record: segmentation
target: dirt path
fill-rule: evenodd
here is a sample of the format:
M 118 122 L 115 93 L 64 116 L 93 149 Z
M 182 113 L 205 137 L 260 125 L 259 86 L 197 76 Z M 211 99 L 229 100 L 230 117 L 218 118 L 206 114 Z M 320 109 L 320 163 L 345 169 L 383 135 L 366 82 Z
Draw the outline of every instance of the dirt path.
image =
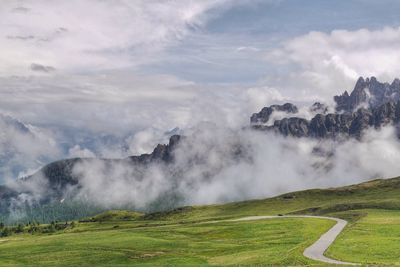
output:
M 230 220 L 228 221 L 247 221 L 264 219 L 283 218 L 316 218 L 333 220 L 337 222 L 332 228 L 325 233 L 314 243 L 311 246 L 307 247 L 303 253 L 305 257 L 318 261 L 331 264 L 352 265 L 358 265 L 354 263 L 340 261 L 328 258 L 323 254 L 334 241 L 347 224 L 347 221 L 338 218 L 318 216 L 297 215 L 295 216 L 254 216 L 246 217 L 238 219 Z

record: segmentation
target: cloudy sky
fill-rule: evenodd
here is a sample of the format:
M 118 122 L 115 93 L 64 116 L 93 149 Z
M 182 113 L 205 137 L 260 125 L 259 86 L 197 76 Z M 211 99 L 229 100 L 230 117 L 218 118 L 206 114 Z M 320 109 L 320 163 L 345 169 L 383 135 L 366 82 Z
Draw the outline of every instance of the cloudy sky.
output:
M 330 103 L 333 95 L 351 89 L 359 76 L 376 76 L 383 81 L 390 81 L 400 73 L 400 3 L 396 0 L 345 0 L 341 1 L 319 0 L 308 1 L 284 0 L 203 0 L 196 1 L 118 0 L 79 0 L 61 1 L 39 0 L 2 0 L 0 4 L 0 113 L 17 119 L 35 128 L 40 137 L 23 146 L 13 131 L 0 135 L 0 141 L 4 144 L 17 143 L 16 152 L 29 157 L 32 169 L 41 164 L 37 162 L 39 155 L 46 160 L 72 156 L 99 156 L 116 157 L 147 152 L 164 137 L 164 133 L 176 127 L 187 129 L 203 121 L 210 121 L 233 128 L 245 126 L 251 114 L 266 105 L 288 101 L 311 103 L 318 100 Z M 96 147 L 96 140 L 88 140 L 88 136 L 94 138 L 107 136 L 113 145 Z M 125 141 L 125 155 L 117 145 L 119 137 Z M 38 145 L 47 149 L 39 151 Z

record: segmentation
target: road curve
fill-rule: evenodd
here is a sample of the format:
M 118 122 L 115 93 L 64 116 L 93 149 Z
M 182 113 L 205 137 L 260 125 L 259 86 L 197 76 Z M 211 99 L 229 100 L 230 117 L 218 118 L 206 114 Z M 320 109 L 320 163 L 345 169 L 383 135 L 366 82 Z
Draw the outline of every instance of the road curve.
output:
M 325 233 L 314 243 L 310 246 L 306 248 L 303 254 L 306 257 L 318 261 L 331 264 L 350 265 L 358 265 L 354 263 L 340 261 L 328 258 L 323 254 L 334 241 L 347 224 L 347 221 L 338 218 L 330 217 L 318 216 L 296 215 L 287 215 L 283 216 L 251 216 L 238 219 L 230 220 L 228 221 L 247 221 L 264 219 L 281 218 L 316 218 L 333 220 L 337 222 L 332 228 Z

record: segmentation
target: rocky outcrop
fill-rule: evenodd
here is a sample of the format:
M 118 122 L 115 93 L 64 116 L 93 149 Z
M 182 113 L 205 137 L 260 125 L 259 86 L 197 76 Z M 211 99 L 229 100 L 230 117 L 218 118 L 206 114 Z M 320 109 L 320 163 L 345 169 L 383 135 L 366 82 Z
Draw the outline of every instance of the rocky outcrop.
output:
M 345 138 L 350 137 L 361 138 L 365 129 L 372 127 L 377 129 L 388 124 L 398 124 L 400 121 L 400 80 L 396 79 L 391 84 L 387 83 L 381 83 L 373 77 L 368 79 L 359 78 L 354 89 L 350 95 L 346 92 L 340 96 L 335 96 L 334 99 L 337 104 L 336 108 L 337 112 L 327 114 L 327 107 L 319 103 L 314 103 L 310 110 L 319 113 L 310 120 L 297 117 L 290 117 L 275 121 L 273 124 L 267 125 L 260 123 L 268 120 L 274 109 L 270 107 L 263 108 L 261 112 L 253 114 L 251 118 L 252 128 L 267 131 L 271 131 L 284 136 L 321 138 Z
M 292 136 L 299 137 L 308 136 L 309 134 L 309 123 L 306 119 L 294 117 L 290 117 L 292 118 L 283 118 L 285 119 L 275 121 L 273 126 L 272 127 L 274 130 L 280 133 L 285 136 Z
M 277 111 L 280 112 L 284 112 L 289 114 L 293 114 L 298 113 L 298 108 L 294 105 L 290 103 L 286 103 L 282 105 L 273 105 L 268 107 L 264 107 L 259 113 L 255 113 L 251 116 L 251 120 L 250 118 L 252 124 L 264 124 L 268 122 L 272 113 Z
M 182 136 L 178 135 L 174 135 L 170 137 L 169 142 L 168 144 L 158 144 L 151 154 L 143 154 L 139 156 L 132 156 L 128 158 L 134 163 L 145 164 L 157 162 L 163 162 L 168 163 L 173 161 L 174 157 L 173 153 L 182 138 Z
M 395 79 L 391 84 L 387 83 L 381 83 L 374 77 L 364 79 L 363 77 L 360 77 L 357 82 L 353 90 L 350 95 L 346 91 L 341 95 L 333 97 L 336 104 L 336 109 L 339 113 L 341 111 L 348 112 L 352 112 L 359 107 L 363 106 L 369 108 L 373 108 L 379 106 L 388 102 L 397 102 L 400 98 L 400 79 Z
M 275 121 L 272 126 L 257 125 L 253 125 L 253 128 L 258 130 L 271 131 L 286 136 L 301 137 L 324 138 L 332 138 L 351 137 L 360 138 L 362 135 L 365 129 L 372 127 L 377 128 L 390 124 L 397 124 L 400 120 L 400 101 L 396 102 L 388 102 L 378 107 L 370 109 L 361 108 L 352 113 L 340 113 L 318 114 L 310 120 L 308 120 L 301 118 L 293 117 Z
M 323 114 L 329 113 L 328 112 L 328 106 L 324 104 L 319 102 L 315 102 L 310 108 L 310 111 L 314 113 Z

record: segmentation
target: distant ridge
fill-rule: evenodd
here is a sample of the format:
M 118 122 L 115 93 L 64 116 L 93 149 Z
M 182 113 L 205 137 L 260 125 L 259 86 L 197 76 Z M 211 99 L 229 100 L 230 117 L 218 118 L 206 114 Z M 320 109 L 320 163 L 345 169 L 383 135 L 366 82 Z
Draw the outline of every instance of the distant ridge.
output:
M 360 77 L 350 95 L 345 91 L 342 95 L 333 97 L 336 103 L 336 113 L 325 114 L 327 110 L 320 103 L 316 103 L 310 108 L 319 112 L 310 120 L 290 115 L 297 113 L 297 108 L 293 104 L 287 103 L 283 105 L 275 105 L 263 108 L 260 112 L 252 115 L 251 120 L 252 128 L 257 130 L 270 131 L 286 136 L 319 138 L 333 138 L 338 139 L 350 137 L 361 138 L 364 130 L 371 127 L 377 129 L 390 124 L 397 125 L 400 120 L 400 80 L 396 79 L 391 83 L 381 83 L 374 77 L 365 79 Z M 268 125 L 268 124 L 271 114 L 275 111 L 287 112 L 288 116 L 280 120 L 276 120 Z

